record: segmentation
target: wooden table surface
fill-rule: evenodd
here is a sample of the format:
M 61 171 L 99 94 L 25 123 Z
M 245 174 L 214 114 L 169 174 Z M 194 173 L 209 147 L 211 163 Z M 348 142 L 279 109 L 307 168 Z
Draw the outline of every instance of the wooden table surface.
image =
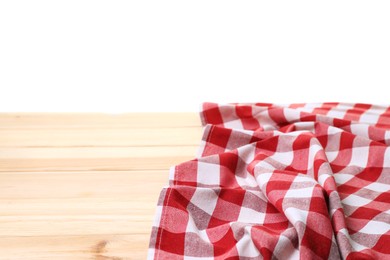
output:
M 194 158 L 202 133 L 199 117 L 196 113 L 120 114 L 18 114 L 0 114 L 0 259 L 145 259 L 158 196 L 161 189 L 168 181 L 169 166 Z

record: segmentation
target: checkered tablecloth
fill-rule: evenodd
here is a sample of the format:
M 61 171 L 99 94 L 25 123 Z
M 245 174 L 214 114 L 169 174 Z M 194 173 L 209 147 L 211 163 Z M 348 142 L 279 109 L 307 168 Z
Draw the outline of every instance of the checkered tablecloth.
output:
M 155 221 L 152 230 L 148 255 L 150 259 L 390 259 L 390 107 L 362 104 L 333 103 L 280 105 L 263 103 L 253 104 L 231 104 L 221 105 L 205 102 L 201 115 L 204 126 L 204 133 L 197 158 L 180 164 L 171 168 L 168 187 L 162 190 L 158 203 Z

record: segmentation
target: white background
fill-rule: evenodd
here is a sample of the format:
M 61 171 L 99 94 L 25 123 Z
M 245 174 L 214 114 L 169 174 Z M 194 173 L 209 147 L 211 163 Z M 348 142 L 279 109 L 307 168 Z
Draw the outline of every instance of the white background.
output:
M 377 103 L 388 103 L 390 91 L 382 91 L 390 87 L 390 7 L 387 1 L 284 1 L 160 1 L 4 1 L 0 2 L 0 111 L 92 111 L 115 112 L 148 111 L 197 111 L 202 101 L 229 102 L 276 102 L 280 103 L 330 101 Z

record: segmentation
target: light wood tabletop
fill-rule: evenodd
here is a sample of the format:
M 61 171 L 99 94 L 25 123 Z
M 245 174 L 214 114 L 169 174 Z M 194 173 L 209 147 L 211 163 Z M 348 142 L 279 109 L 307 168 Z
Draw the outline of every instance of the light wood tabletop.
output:
M 158 196 L 163 186 L 167 184 L 169 167 L 178 163 L 194 158 L 202 133 L 199 117 L 196 113 L 148 113 L 126 114 L 71 114 L 16 113 L 12 114 L 0 114 L 0 259 L 145 259 Z

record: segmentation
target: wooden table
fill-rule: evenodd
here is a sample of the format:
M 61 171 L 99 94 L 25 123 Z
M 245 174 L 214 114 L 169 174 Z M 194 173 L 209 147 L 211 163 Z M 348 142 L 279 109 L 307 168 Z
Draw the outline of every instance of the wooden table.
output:
M 0 259 L 145 259 L 158 196 L 161 189 L 168 181 L 168 170 L 170 166 L 194 158 L 202 133 L 199 117 L 196 113 L 121 114 L 19 114 L 0 114 Z

